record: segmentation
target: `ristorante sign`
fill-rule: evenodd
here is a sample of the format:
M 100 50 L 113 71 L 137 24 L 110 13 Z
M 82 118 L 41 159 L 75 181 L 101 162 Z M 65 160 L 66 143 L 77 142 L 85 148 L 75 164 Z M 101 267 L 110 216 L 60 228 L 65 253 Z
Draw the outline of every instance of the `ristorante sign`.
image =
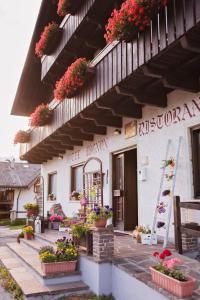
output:
M 156 131 L 156 130 L 160 130 L 165 127 L 169 127 L 175 124 L 179 123 L 188 119 L 191 119 L 195 117 L 200 116 L 200 98 L 194 100 L 194 98 L 191 102 L 187 103 L 183 103 L 181 106 L 177 106 L 164 112 L 157 115 L 157 116 L 153 117 L 150 119 L 143 121 L 138 124 L 138 132 L 139 136 L 143 136 Z

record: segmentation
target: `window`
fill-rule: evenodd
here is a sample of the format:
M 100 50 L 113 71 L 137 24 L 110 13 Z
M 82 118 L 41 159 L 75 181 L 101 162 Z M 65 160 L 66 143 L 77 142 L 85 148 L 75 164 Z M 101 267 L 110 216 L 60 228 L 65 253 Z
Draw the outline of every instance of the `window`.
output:
M 79 193 L 83 191 L 83 165 L 79 165 L 75 167 L 72 167 L 71 172 L 71 192 L 75 192 L 74 191 Z M 73 198 L 73 200 L 78 200 L 78 197 Z
M 193 174 L 194 192 L 194 197 L 196 198 L 200 198 L 200 128 L 192 130 L 192 152 L 193 170 Z
M 55 172 L 53 173 L 48 174 L 48 199 L 51 200 L 56 200 L 57 186 L 57 173 Z

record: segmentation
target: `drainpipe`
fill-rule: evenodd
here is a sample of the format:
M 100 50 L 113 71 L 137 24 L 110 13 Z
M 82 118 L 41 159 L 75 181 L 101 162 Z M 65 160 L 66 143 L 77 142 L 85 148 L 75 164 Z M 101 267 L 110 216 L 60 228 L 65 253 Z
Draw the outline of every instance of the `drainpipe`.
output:
M 19 193 L 17 199 L 16 212 L 16 218 L 18 218 L 18 212 L 19 202 L 19 198 L 21 193 L 21 189 L 20 188 Z

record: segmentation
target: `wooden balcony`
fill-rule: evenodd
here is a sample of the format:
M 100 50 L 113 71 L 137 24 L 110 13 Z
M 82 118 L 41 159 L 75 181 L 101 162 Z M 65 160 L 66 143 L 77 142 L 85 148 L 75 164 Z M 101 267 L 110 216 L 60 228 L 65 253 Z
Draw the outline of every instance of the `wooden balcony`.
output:
M 58 155 L 68 149 L 72 150 L 75 145 L 82 145 L 84 140 L 92 140 L 95 134 L 106 134 L 107 125 L 119 128 L 122 126 L 122 117 L 126 116 L 136 119 L 142 117 L 142 107 L 147 104 L 162 107 L 167 106 L 167 94 L 174 89 L 180 89 L 193 92 L 199 92 L 200 34 L 200 0 L 187 0 L 179 1 L 171 0 L 166 10 L 152 20 L 151 27 L 137 36 L 131 43 L 121 43 L 117 42 L 107 46 L 92 62 L 96 69 L 96 75 L 93 81 L 76 97 L 72 99 L 67 99 L 58 105 L 54 111 L 54 118 L 52 124 L 32 131 L 30 143 L 21 147 L 21 158 L 33 163 L 41 163 Z
M 63 33 L 62 38 L 56 50 L 52 55 L 48 56 L 44 56 L 42 59 L 42 73 L 41 77 L 44 82 L 50 84 L 54 85 L 56 80 L 58 80 L 60 76 L 62 76 L 68 65 L 69 65 L 78 57 L 86 57 L 87 59 L 91 59 L 94 57 L 94 53 L 98 50 L 104 48 L 105 44 L 104 34 L 105 32 L 105 24 L 113 9 L 117 4 L 122 2 L 122 0 L 106 0 L 103 6 L 102 4 L 102 0 L 84 0 L 82 5 L 77 14 L 73 16 L 67 15 L 64 19 L 60 27 L 63 29 Z

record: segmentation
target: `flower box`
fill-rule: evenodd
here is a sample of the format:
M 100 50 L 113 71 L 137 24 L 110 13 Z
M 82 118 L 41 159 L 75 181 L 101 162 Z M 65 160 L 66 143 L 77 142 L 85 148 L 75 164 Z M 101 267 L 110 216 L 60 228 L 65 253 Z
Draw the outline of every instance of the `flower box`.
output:
M 38 106 L 37 106 L 34 112 L 31 114 L 30 119 L 30 124 L 32 127 L 36 127 L 43 126 L 49 124 L 52 120 L 53 114 L 53 110 L 49 109 L 48 103 L 47 105 L 43 104 L 42 104 Z
M 32 240 L 33 238 L 33 234 L 31 233 L 24 232 L 24 238 L 27 240 Z
M 43 263 L 43 261 L 41 264 L 42 270 L 45 275 L 51 275 L 61 273 L 68 273 L 73 272 L 77 269 L 76 268 L 77 261 L 66 261 L 62 262 Z
M 141 243 L 145 245 L 156 245 L 157 243 L 157 238 L 156 234 L 151 234 L 153 235 L 149 234 L 146 234 L 142 233 L 141 236 Z
M 28 143 L 30 138 L 30 133 L 26 131 L 20 130 L 16 133 L 14 140 L 14 144 L 21 143 Z
M 60 222 L 54 222 L 50 223 L 53 224 L 51 226 L 53 230 L 59 230 Z
M 187 276 L 188 280 L 183 282 L 184 281 L 180 281 L 168 276 L 158 271 L 153 267 L 150 267 L 152 279 L 152 281 L 162 288 L 175 295 L 180 298 L 191 297 L 192 294 L 195 287 L 195 281 L 196 281 L 193 277 Z
M 62 17 L 63 17 L 67 14 L 75 15 L 79 9 L 81 5 L 85 1 L 81 0 L 60 0 L 58 1 L 58 5 L 57 14 Z
M 49 43 L 45 50 L 45 55 L 51 55 L 56 49 L 60 41 L 62 36 L 63 30 L 62 28 L 58 28 L 56 33 L 53 38 L 52 37 L 51 43 Z

